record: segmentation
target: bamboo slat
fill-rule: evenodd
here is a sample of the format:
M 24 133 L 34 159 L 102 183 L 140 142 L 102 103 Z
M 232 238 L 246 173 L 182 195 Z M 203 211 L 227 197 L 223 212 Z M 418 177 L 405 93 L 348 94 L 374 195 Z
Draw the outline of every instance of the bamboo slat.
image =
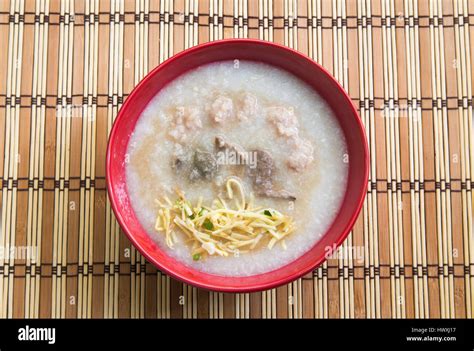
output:
M 1 213 L 0 247 L 5 254 L 11 248 L 32 250 L 27 257 L 0 255 L 0 317 L 109 318 L 472 318 L 474 314 L 474 250 L 472 178 L 474 174 L 473 104 L 474 4 L 467 0 L 108 0 L 37 0 L 0 1 L 0 99 Z M 260 39 L 280 43 L 304 53 L 327 68 L 350 95 L 358 109 L 366 130 L 370 155 L 370 170 L 367 197 L 356 225 L 341 248 L 345 254 L 331 258 L 313 272 L 288 285 L 260 293 L 236 295 L 204 291 L 174 280 L 148 263 L 127 240 L 114 217 L 105 189 L 105 155 L 107 140 L 117 113 L 132 88 L 153 68 L 176 53 L 200 43 L 231 37 Z

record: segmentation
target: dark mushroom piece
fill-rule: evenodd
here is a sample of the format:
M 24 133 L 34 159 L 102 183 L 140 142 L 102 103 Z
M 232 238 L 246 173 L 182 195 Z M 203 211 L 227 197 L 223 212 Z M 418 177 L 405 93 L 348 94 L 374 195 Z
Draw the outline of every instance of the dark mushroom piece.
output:
M 186 149 L 185 151 L 175 156 L 171 165 L 175 172 L 186 176 L 192 181 L 203 179 L 212 180 L 218 171 L 218 163 L 213 153 L 199 150 L 200 149 L 194 150 Z
M 196 150 L 194 154 L 193 162 L 190 174 L 190 180 L 202 179 L 211 180 L 213 179 L 218 170 L 218 164 L 214 154 L 204 151 Z

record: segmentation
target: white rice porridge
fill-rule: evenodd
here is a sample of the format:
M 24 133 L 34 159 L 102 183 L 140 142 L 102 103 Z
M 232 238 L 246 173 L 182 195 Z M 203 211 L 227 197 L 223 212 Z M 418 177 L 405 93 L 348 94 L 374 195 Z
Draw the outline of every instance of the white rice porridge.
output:
M 171 82 L 154 97 L 140 116 L 128 146 L 127 185 L 132 206 L 141 224 L 163 250 L 185 264 L 203 272 L 228 276 L 247 276 L 271 271 L 289 263 L 308 251 L 325 233 L 338 213 L 346 188 L 348 168 L 344 135 L 332 111 L 324 100 L 307 85 L 290 73 L 266 64 L 248 61 L 224 61 L 203 66 L 188 72 Z M 226 197 L 226 181 L 231 177 L 238 177 L 247 196 L 253 192 L 255 205 L 271 208 L 293 218 L 296 230 L 269 249 L 267 245 L 225 256 L 210 254 L 193 256 L 191 247 L 178 227 L 174 227 L 175 242 L 171 249 L 167 244 L 164 233 L 155 229 L 159 206 L 155 200 L 166 196 L 173 202 L 177 197 L 175 189 L 180 189 L 190 202 L 210 204 L 220 196 L 229 203 L 233 201 Z M 262 184 L 260 175 L 252 170 L 265 152 L 273 160 L 271 176 L 262 178 L 272 184 Z M 246 164 L 231 164 L 235 161 L 236 149 L 249 154 Z M 210 156 L 216 168 L 201 167 Z

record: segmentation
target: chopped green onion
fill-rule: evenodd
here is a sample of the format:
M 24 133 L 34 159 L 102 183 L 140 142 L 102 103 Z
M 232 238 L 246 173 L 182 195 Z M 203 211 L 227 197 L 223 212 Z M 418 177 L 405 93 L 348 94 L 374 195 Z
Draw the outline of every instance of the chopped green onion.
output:
M 204 228 L 208 230 L 213 230 L 214 228 L 213 223 L 207 218 L 203 223 Z
M 264 210 L 264 214 L 270 217 L 272 217 L 272 215 L 270 211 L 268 210 Z
M 197 253 L 193 255 L 193 260 L 195 261 L 199 261 L 201 259 L 201 255 L 198 253 Z

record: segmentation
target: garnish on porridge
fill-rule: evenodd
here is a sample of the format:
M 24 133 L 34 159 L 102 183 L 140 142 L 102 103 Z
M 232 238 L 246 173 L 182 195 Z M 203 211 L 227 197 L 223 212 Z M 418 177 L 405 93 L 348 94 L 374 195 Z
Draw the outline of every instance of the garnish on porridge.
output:
M 193 260 L 197 261 L 209 255 L 230 256 L 248 252 L 258 247 L 266 246 L 271 250 L 275 244 L 280 243 L 285 248 L 285 238 L 295 230 L 293 219 L 272 208 L 263 208 L 255 206 L 252 192 L 249 201 L 247 201 L 243 187 L 240 181 L 235 178 L 229 178 L 226 183 L 226 190 L 229 203 L 221 197 L 216 198 L 210 206 L 204 205 L 201 198 L 195 206 L 188 201 L 182 191 L 177 190 L 178 198 L 174 203 L 167 197 L 163 197 L 163 201 L 156 200 L 160 207 L 154 229 L 165 234 L 167 247 L 173 248 L 178 241 L 177 230 L 185 235 L 186 242 L 191 244 L 191 253 Z M 238 196 L 234 196 L 234 191 L 238 191 Z

